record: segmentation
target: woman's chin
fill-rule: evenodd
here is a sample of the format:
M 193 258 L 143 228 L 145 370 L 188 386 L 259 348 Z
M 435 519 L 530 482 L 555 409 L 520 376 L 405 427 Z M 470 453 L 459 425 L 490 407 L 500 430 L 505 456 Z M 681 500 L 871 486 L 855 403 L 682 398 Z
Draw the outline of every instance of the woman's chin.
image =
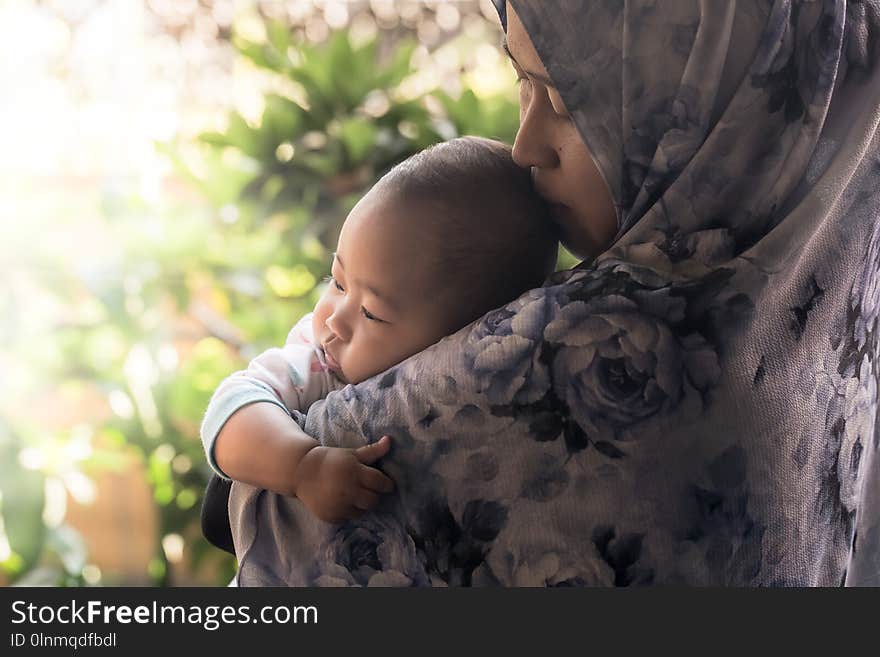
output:
M 559 232 L 561 243 L 572 255 L 582 261 L 591 261 L 612 245 L 616 231 L 616 218 L 613 226 L 602 227 L 602 222 L 591 215 L 580 216 L 570 206 L 557 203 L 551 203 L 551 207 L 553 218 Z
M 580 259 L 586 259 L 585 253 L 589 253 L 589 249 L 585 249 L 582 240 L 577 239 L 573 234 L 578 230 L 573 218 L 571 210 L 566 206 L 561 204 L 553 203 L 551 207 L 553 219 L 558 233 L 560 243 L 573 255 Z
M 591 247 L 583 244 L 571 239 L 563 226 L 562 233 L 562 237 L 560 241 L 567 251 L 576 258 L 581 261 L 591 261 L 596 255 Z

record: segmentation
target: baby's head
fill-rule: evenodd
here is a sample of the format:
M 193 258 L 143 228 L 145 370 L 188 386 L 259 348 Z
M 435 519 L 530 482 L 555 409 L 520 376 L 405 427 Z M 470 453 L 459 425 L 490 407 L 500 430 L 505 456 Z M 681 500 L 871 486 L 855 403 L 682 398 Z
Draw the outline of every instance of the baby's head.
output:
M 332 278 L 315 309 L 313 321 L 315 338 L 323 346 L 330 366 L 348 382 L 356 383 L 385 370 L 543 282 L 554 269 L 557 252 L 557 237 L 543 201 L 532 188 L 529 172 L 514 163 L 507 145 L 483 138 L 465 137 L 439 144 L 409 158 L 390 171 L 358 202 L 343 224 L 332 266 Z

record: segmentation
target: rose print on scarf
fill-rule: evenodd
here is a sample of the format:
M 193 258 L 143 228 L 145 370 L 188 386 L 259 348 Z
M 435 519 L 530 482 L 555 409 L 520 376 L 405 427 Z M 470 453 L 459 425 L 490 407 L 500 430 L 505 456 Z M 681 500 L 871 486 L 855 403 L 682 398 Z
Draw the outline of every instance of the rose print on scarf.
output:
M 563 401 L 582 430 L 589 435 L 600 434 L 622 439 L 626 429 L 655 415 L 675 410 L 688 393 L 698 393 L 701 398 L 712 386 L 720 374 L 717 354 L 703 335 L 692 329 L 699 322 L 686 316 L 686 294 L 694 298 L 702 294 L 699 286 L 683 291 L 661 283 L 651 270 L 635 268 L 626 269 L 608 260 L 603 266 L 615 271 L 601 279 L 603 287 L 593 290 L 597 283 L 587 278 L 568 291 L 570 302 L 563 306 L 546 328 L 544 336 L 553 353 L 552 366 L 554 389 L 564 391 Z
M 587 546 L 583 551 L 583 558 L 579 559 L 570 552 L 562 550 L 554 550 L 553 546 L 549 543 L 524 546 L 516 545 L 506 545 L 502 548 L 493 550 L 485 566 L 474 573 L 474 585 L 498 585 L 502 582 L 509 586 L 522 587 L 546 587 L 595 586 L 604 584 L 611 576 L 599 565 Z
M 319 548 L 315 562 L 320 569 L 311 580 L 318 586 L 423 586 L 428 584 L 428 578 L 418 557 L 412 539 L 400 529 L 400 525 L 381 513 L 364 515 L 357 523 L 349 522 L 338 527 Z
M 717 358 L 705 340 L 695 333 L 678 339 L 669 327 L 640 312 L 634 301 L 621 299 L 619 312 L 598 314 L 585 302 L 570 303 L 546 329 L 547 342 L 558 346 L 554 360 L 553 373 L 558 389 L 565 391 L 564 400 L 578 423 L 589 434 L 611 429 L 613 436 L 636 423 L 676 407 L 690 386 L 704 387 L 718 372 Z
M 867 249 L 864 263 L 851 288 L 846 316 L 845 342 L 838 371 L 843 376 L 857 376 L 863 359 L 868 358 L 873 364 L 876 360 L 878 319 L 880 315 L 880 224 L 876 224 Z M 838 347 L 840 339 L 832 341 L 832 346 Z
M 764 522 L 754 516 L 750 506 L 752 495 L 749 484 L 747 454 L 741 446 L 730 446 L 706 464 L 701 478 L 685 490 L 683 499 L 679 502 L 683 518 L 687 519 L 682 543 L 677 548 L 689 556 L 683 565 L 693 571 L 703 571 L 702 578 L 713 585 L 730 586 L 751 585 L 760 571 L 764 557 L 763 539 L 767 528 Z
M 505 307 L 492 313 L 483 320 L 471 334 L 464 348 L 465 364 L 473 372 L 482 391 L 490 404 L 528 403 L 538 401 L 549 388 L 550 382 L 546 369 L 538 361 L 538 347 L 543 339 L 542 333 L 548 319 L 558 308 L 555 299 L 543 288 L 531 292 Z

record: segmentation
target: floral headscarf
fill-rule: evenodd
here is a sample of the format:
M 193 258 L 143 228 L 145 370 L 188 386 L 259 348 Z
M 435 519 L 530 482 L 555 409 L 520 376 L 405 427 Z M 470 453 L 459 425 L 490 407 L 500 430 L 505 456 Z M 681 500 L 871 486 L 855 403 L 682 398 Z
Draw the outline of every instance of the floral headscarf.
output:
M 841 0 L 712 2 L 708 0 L 574 1 L 519 0 L 513 4 L 611 190 L 619 217 L 619 238 L 595 261 L 566 272 L 379 377 L 330 395 L 302 417 L 305 431 L 332 445 L 358 446 L 389 433 L 395 447 L 382 466 L 397 482 L 398 491 L 377 513 L 335 528 L 316 522 L 296 501 L 240 486 L 230 503 L 242 583 L 424 585 L 579 585 L 609 584 L 803 585 L 880 584 L 880 480 L 877 450 L 878 316 L 880 312 L 880 17 L 874 4 Z

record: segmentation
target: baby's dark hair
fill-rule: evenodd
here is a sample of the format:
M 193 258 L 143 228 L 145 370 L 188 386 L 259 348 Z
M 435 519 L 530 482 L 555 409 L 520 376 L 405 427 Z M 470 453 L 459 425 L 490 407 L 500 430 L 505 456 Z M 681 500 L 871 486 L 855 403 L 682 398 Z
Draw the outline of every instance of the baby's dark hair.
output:
M 413 219 L 424 223 L 426 243 L 431 247 L 426 254 L 441 271 L 444 291 L 454 293 L 458 312 L 450 330 L 459 328 L 514 299 L 527 290 L 539 287 L 554 270 L 558 251 L 558 237 L 546 204 L 534 189 L 529 171 L 518 166 L 512 159 L 511 148 L 502 142 L 478 137 L 462 137 L 438 144 L 416 154 L 394 167 L 377 183 L 377 191 L 396 201 L 413 206 Z

